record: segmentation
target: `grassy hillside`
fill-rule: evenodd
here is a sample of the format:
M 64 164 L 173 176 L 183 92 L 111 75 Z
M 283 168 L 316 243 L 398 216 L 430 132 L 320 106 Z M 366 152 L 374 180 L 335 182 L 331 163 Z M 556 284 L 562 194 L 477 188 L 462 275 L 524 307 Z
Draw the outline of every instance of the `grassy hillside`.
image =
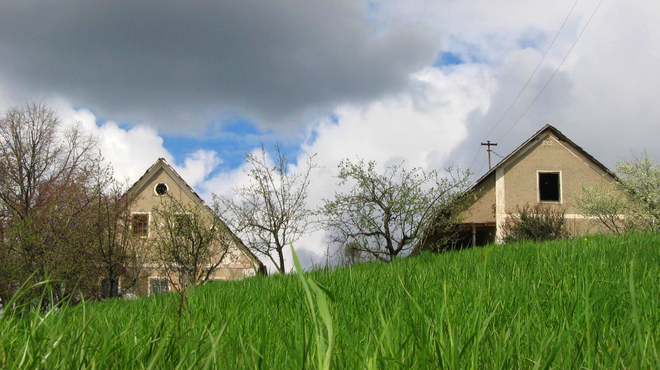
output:
M 631 235 L 619 238 L 602 237 L 537 244 L 531 243 L 488 247 L 436 255 L 427 255 L 399 260 L 389 265 L 370 263 L 350 268 L 312 272 L 313 278 L 328 289 L 335 298 L 330 304 L 334 333 L 333 367 L 340 369 L 371 368 L 597 368 L 660 368 L 660 235 Z M 172 294 L 129 302 L 119 301 L 91 304 L 29 317 L 0 319 L 0 369 L 53 368 L 229 368 L 302 368 L 315 366 L 314 326 L 297 275 L 214 283 L 195 289 L 179 324 Z

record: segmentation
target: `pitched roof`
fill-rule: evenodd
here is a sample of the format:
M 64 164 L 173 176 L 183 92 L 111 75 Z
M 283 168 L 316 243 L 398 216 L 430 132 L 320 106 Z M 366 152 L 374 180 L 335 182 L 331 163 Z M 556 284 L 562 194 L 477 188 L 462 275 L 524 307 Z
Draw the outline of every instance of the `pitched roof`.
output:
M 546 124 L 543 128 L 538 131 L 532 136 L 492 168 L 485 174 L 475 182 L 475 184 L 467 191 L 469 192 L 475 189 L 487 178 L 499 168 L 504 166 L 508 161 L 514 158 L 539 137 L 546 132 L 550 132 L 562 141 L 566 142 L 578 151 L 582 155 L 585 157 L 604 172 L 616 179 L 616 175 L 604 165 L 582 148 L 576 144 L 552 125 Z
M 265 266 L 257 257 L 226 224 L 204 201 L 195 191 L 176 171 L 164 158 L 160 158 L 126 191 L 125 195 L 134 192 L 138 192 L 146 185 L 153 175 L 157 173 L 158 169 L 163 169 L 192 200 L 202 209 L 206 212 L 209 217 L 215 217 L 226 229 L 235 240 L 240 250 L 245 253 L 254 264 L 258 274 L 264 274 L 266 270 Z

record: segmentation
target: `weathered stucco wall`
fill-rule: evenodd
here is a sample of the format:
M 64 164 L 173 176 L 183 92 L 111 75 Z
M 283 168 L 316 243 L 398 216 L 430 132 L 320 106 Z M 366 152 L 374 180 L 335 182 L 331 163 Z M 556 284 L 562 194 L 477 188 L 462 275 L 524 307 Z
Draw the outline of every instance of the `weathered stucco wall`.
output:
M 165 183 L 168 187 L 168 194 L 176 199 L 182 201 L 187 206 L 191 206 L 195 204 L 185 192 L 179 187 L 174 179 L 165 171 L 162 168 L 157 170 L 155 174 L 150 179 L 136 194 L 135 202 L 132 208 L 132 212 L 151 212 L 155 207 L 159 206 L 162 198 L 156 193 L 155 188 L 158 183 Z
M 163 199 L 162 195 L 157 194 L 155 189 L 157 184 L 162 183 L 166 184 L 168 188 L 167 194 L 173 197 L 187 207 L 198 207 L 198 205 L 169 173 L 161 167 L 153 170 L 156 172 L 147 174 L 149 177 L 145 179 L 140 188 L 134 189 L 134 201 L 131 207 L 131 213 L 143 213 L 149 215 L 149 235 L 143 238 L 145 247 L 149 247 L 149 240 L 155 236 L 154 228 L 157 227 L 153 219 L 153 210 L 160 206 Z M 223 280 L 233 280 L 255 275 L 255 268 L 249 257 L 238 248 L 229 233 L 224 241 L 229 243 L 229 249 L 222 264 L 212 273 L 212 279 Z M 138 282 L 132 292 L 139 295 L 148 295 L 150 291 L 149 282 L 151 278 L 166 277 L 165 271 L 155 266 L 159 265 L 156 260 L 147 258 L 149 267 L 144 267 L 146 277 Z M 171 276 L 172 280 L 176 284 L 177 276 Z M 202 209 L 202 213 L 208 216 L 206 209 Z M 209 227 L 212 221 L 209 219 Z
M 167 273 L 163 270 L 158 268 L 151 268 L 143 276 L 129 292 L 137 295 L 138 296 L 150 296 L 152 292 L 151 287 L 154 278 L 162 278 L 167 277 Z M 254 268 L 222 268 L 222 267 L 215 270 L 211 276 L 210 280 L 238 280 L 246 277 L 255 276 Z M 178 277 L 174 274 L 171 278 L 174 284 L 178 284 Z M 139 273 L 136 269 L 132 269 L 131 272 L 135 273 Z M 122 280 L 121 284 L 126 284 L 126 280 Z M 170 285 L 170 291 L 175 290 Z M 126 279 L 126 277 L 122 277 L 122 279 Z
M 563 207 L 568 215 L 575 215 L 577 211 L 573 197 L 582 195 L 582 185 L 595 186 L 609 186 L 609 175 L 575 150 L 551 134 L 541 136 L 531 144 L 526 151 L 516 158 L 504 165 L 505 187 L 504 193 L 505 199 L 505 210 L 506 214 L 517 213 L 517 207 L 521 207 L 526 204 L 533 205 L 541 203 L 554 207 Z M 538 177 L 538 172 L 556 172 L 560 173 L 561 195 L 559 202 L 539 202 Z
M 479 184 L 469 207 L 463 214 L 465 224 L 498 223 L 498 241 L 501 237 L 501 225 L 509 215 L 518 213 L 518 209 L 528 205 L 533 206 L 539 204 L 564 209 L 567 229 L 574 235 L 605 231 L 596 220 L 586 218 L 580 215 L 575 204 L 575 198 L 583 195 L 583 185 L 605 189 L 610 188 L 614 178 L 608 171 L 598 164 L 582 150 L 548 130 L 543 132 L 519 149 Z M 539 172 L 558 173 L 560 181 L 560 201 L 541 201 L 539 194 Z
M 495 223 L 495 175 L 493 173 L 481 183 L 475 190 L 471 197 L 471 201 L 467 209 L 462 214 L 463 222 L 468 223 Z

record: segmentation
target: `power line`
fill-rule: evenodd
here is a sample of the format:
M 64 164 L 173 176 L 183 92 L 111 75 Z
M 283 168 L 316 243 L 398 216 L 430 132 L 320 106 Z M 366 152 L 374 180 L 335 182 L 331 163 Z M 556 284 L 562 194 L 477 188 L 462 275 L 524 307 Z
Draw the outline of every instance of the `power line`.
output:
M 472 167 L 476 161 L 477 158 L 479 153 L 480 153 L 481 149 L 481 145 L 480 145 L 477 150 L 471 164 L 468 168 L 472 168 Z
M 514 100 L 510 105 L 502 116 L 495 125 L 482 140 L 484 140 L 496 129 L 512 108 L 519 99 L 522 94 L 525 90 L 545 59 L 558 37 L 561 32 L 569 19 L 579 0 L 576 0 L 555 36 L 539 62 L 534 70 L 518 94 Z
M 484 160 L 484 161 L 480 167 L 477 173 L 481 173 L 481 171 L 485 166 L 487 162 L 487 160 Z
M 494 151 L 491 151 L 492 153 L 496 155 L 502 159 L 504 159 L 504 156 L 501 155 Z
M 577 43 L 587 28 L 603 1 L 604 0 L 600 0 L 597 6 L 592 13 L 590 17 L 582 30 L 562 60 L 548 80 L 543 87 L 539 92 L 534 99 L 522 114 L 514 123 L 497 141 L 499 141 L 509 133 L 519 122 L 525 115 L 529 110 L 535 103 L 546 88 L 553 79 Z
M 516 97 L 495 125 L 481 141 L 483 141 L 496 129 L 512 108 L 525 90 L 545 59 L 567 22 L 575 8 L 579 0 L 576 0 L 555 36 L 539 62 L 534 70 Z M 472 168 L 476 161 L 481 150 L 481 146 L 479 146 L 471 163 L 468 168 Z

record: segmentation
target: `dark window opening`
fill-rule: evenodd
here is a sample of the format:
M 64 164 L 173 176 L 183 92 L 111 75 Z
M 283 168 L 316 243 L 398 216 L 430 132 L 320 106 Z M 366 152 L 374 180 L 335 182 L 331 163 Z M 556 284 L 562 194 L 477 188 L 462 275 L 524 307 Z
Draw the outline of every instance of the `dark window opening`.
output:
M 173 235 L 179 237 L 191 237 L 195 228 L 197 226 L 194 222 L 192 214 L 175 214 L 173 218 L 172 231 Z
M 167 193 L 168 192 L 168 188 L 166 184 L 164 183 L 158 183 L 156 186 L 155 190 L 158 195 L 163 195 Z
M 560 200 L 561 189 L 560 180 L 560 173 L 539 173 L 538 184 L 539 182 L 539 201 L 550 201 L 559 202 Z
M 496 232 L 496 227 L 488 225 L 475 225 L 475 229 L 472 228 L 473 224 L 466 224 L 462 225 L 458 225 L 458 228 L 451 231 L 443 232 L 442 231 L 434 233 L 428 236 L 423 245 L 420 246 L 422 250 L 437 252 L 452 250 L 458 250 L 478 246 L 484 246 L 495 242 Z
M 132 214 L 132 226 L 133 234 L 137 236 L 148 236 L 148 232 L 149 216 L 148 214 Z
M 119 279 L 102 278 L 101 283 L 101 294 L 102 298 L 106 298 L 115 297 L 119 295 Z
M 169 282 L 168 278 L 164 278 L 160 277 L 158 278 L 150 278 L 151 292 L 151 293 L 155 295 L 158 294 L 166 293 L 170 291 Z

